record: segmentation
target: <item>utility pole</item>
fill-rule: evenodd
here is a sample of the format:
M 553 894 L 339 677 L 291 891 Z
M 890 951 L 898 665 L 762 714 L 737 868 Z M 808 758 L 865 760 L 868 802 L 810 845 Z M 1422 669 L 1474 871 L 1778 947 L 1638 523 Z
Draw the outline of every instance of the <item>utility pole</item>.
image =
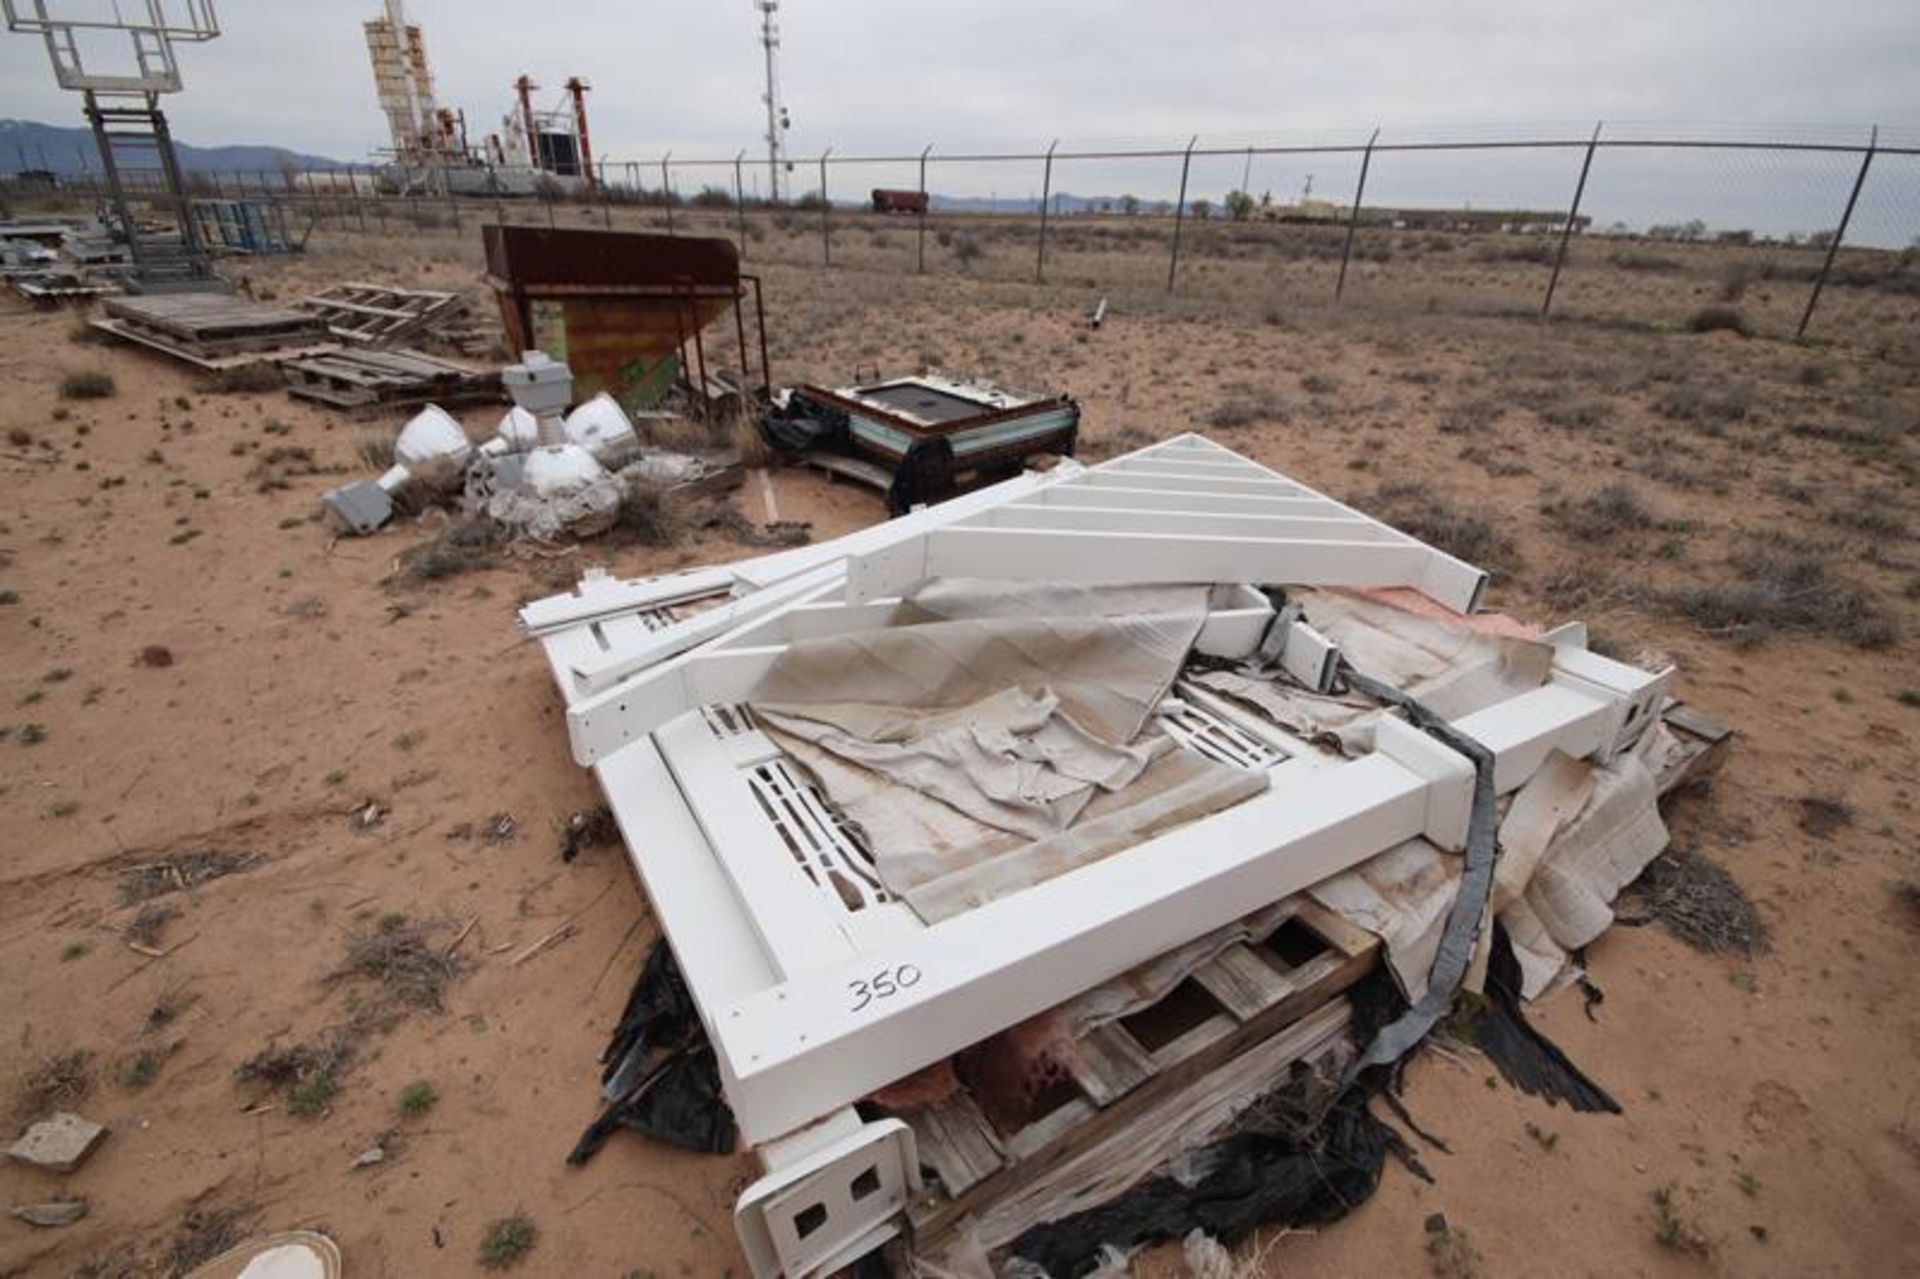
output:
M 780 98 L 776 53 L 779 46 L 779 30 L 777 20 L 779 0 L 754 0 L 755 7 L 761 14 L 761 42 L 763 46 L 765 69 L 765 89 L 763 96 L 767 116 L 766 139 L 768 149 L 769 181 L 768 195 L 771 202 L 776 204 L 781 201 L 781 177 L 784 165 L 784 134 L 790 127 L 790 121 Z

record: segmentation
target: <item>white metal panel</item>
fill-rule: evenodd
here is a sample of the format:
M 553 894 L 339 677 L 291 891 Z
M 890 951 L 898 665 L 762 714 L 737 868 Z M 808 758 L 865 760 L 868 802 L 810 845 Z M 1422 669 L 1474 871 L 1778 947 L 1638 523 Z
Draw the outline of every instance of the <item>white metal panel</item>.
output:
M 774 986 L 778 975 L 743 906 L 651 739 L 643 739 L 603 761 L 594 771 L 619 825 L 626 849 L 654 914 L 670 943 L 708 1031 L 714 1031 L 710 1018 L 748 993 Z
M 985 511 L 956 526 L 1077 531 L 1188 534 L 1287 539 L 1320 537 L 1365 541 L 1403 542 L 1407 539 L 1373 520 L 1346 514 L 1287 516 L 1206 511 L 1139 511 L 1120 506 L 1092 507 L 1010 504 Z
M 655 735 L 661 754 L 747 913 L 778 975 L 788 980 L 835 965 L 855 953 L 839 926 L 836 914 L 822 901 L 806 868 L 763 815 L 745 778 L 732 764 L 702 717 L 689 715 L 668 724 Z
M 1429 551 L 1420 544 L 1148 534 L 951 528 L 932 531 L 923 539 L 849 561 L 847 598 L 854 602 L 903 593 L 919 582 L 933 577 L 976 577 L 1009 580 L 1055 580 L 1094 584 L 1213 582 L 1279 583 L 1293 585 L 1394 586 L 1415 585 L 1426 568 Z M 1455 597 L 1440 601 L 1456 608 L 1465 603 Z
M 761 1141 L 797 1126 L 1245 914 L 1249 903 L 1277 901 L 1423 830 L 1428 782 L 1384 756 L 1372 756 L 1332 770 L 1300 769 L 1305 785 L 1282 784 L 1294 763 L 1273 771 L 1274 788 L 1252 800 L 1031 888 L 973 909 L 834 968 L 742 999 L 715 1019 L 726 1093 L 748 1141 Z

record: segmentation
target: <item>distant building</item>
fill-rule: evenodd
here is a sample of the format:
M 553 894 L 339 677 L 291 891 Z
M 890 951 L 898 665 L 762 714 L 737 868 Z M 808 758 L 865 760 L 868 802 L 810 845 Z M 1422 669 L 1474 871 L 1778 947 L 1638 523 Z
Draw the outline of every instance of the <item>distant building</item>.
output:
M 928 195 L 925 191 L 875 188 L 870 192 L 873 212 L 888 214 L 895 213 L 912 214 L 924 214 L 928 207 Z

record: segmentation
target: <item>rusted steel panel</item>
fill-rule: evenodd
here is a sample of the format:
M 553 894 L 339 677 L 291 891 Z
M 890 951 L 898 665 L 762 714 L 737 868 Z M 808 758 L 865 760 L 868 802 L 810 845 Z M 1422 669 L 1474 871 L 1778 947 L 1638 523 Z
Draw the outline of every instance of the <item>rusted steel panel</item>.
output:
M 696 363 L 705 363 L 698 334 L 737 305 L 742 296 L 736 248 L 729 240 L 599 231 L 492 226 L 483 228 L 489 285 L 494 289 L 512 349 L 539 349 L 571 366 L 582 399 L 606 390 L 631 408 L 647 407 L 666 387 L 661 365 L 693 342 Z

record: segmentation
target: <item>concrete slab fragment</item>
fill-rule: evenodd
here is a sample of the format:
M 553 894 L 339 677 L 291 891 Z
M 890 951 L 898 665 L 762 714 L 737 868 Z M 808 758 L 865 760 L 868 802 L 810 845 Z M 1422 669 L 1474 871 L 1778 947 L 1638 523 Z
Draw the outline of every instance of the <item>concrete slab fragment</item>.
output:
M 82 1164 L 107 1134 L 107 1127 L 70 1112 L 58 1112 L 34 1124 L 7 1151 L 8 1156 L 17 1161 L 50 1171 L 62 1173 L 72 1172 Z

